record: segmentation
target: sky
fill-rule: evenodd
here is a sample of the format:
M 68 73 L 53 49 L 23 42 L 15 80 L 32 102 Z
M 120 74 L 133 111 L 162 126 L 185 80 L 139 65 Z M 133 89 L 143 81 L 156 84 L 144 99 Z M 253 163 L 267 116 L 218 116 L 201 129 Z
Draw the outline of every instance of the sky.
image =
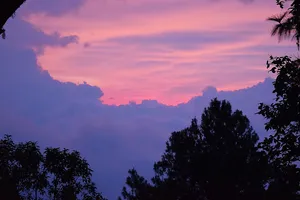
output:
M 133 101 L 139 103 L 145 99 L 154 99 L 168 105 L 174 105 L 185 102 L 196 95 L 200 95 L 207 85 L 213 85 L 219 90 L 234 90 L 250 86 L 259 82 L 268 76 L 265 66 L 265 61 L 270 53 L 274 54 L 291 49 L 291 45 L 286 44 L 278 44 L 277 39 L 270 37 L 271 23 L 267 22 L 266 18 L 280 11 L 273 0 L 260 1 L 240 0 L 78 0 L 69 4 L 64 0 L 62 4 L 56 1 L 38 3 L 34 0 L 30 0 L 25 6 L 23 18 L 37 29 L 47 34 L 58 34 L 63 37 L 73 36 L 73 42 L 64 48 L 57 46 L 45 46 L 42 54 L 37 55 L 39 64 L 57 80 L 78 83 L 86 82 L 99 87 L 103 90 L 104 94 L 101 99 L 104 103 L 120 105 Z
M 0 134 L 10 133 L 17 141 L 30 140 L 38 141 L 41 146 L 58 146 L 78 150 L 89 162 L 94 170 L 94 179 L 100 191 L 110 199 L 116 199 L 124 184 L 128 169 L 135 167 L 143 175 L 150 177 L 153 162 L 159 159 L 163 152 L 165 143 L 171 132 L 185 128 L 195 116 L 199 118 L 211 99 L 215 97 L 228 100 L 232 103 L 234 109 L 241 109 L 249 118 L 254 128 L 262 139 L 267 134 L 264 130 L 264 119 L 256 113 L 259 102 L 271 103 L 273 98 L 272 91 L 272 81 L 265 65 L 269 55 L 293 54 L 297 48 L 289 42 L 278 43 L 277 39 L 270 37 L 271 24 L 264 19 L 280 11 L 273 0 L 260 1 L 242 0 L 88 0 L 60 0 L 46 1 L 29 0 L 19 9 L 15 18 L 9 20 L 5 27 L 7 36 L 6 40 L 0 40 L 0 111 Z

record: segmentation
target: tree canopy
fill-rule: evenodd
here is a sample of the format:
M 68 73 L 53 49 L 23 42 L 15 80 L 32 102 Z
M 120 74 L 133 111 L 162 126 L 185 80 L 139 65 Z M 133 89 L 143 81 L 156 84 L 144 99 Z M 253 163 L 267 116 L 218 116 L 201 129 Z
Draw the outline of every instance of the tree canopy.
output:
M 277 77 L 273 83 L 274 87 L 273 92 L 276 96 L 273 103 L 269 105 L 262 103 L 259 106 L 259 113 L 268 121 L 265 125 L 266 130 L 272 131 L 272 134 L 263 141 L 260 146 L 268 155 L 269 162 L 272 167 L 270 174 L 269 189 L 273 194 L 274 198 L 299 199 L 300 187 L 300 171 L 299 167 L 300 151 L 300 64 L 299 58 L 286 55 L 279 57 L 270 56 L 270 59 L 267 63 L 267 68 Z M 286 11 L 281 15 L 274 16 L 268 19 L 278 22 L 273 29 L 272 34 L 281 37 L 296 39 L 296 43 L 299 51 L 300 31 L 300 0 L 277 0 L 277 4 L 283 9 L 287 6 Z
M 279 38 L 279 40 L 284 39 L 289 39 L 287 38 L 295 39 L 298 47 L 299 49 L 300 41 L 300 0 L 276 0 L 277 4 L 278 5 L 283 9 L 285 9 L 283 13 L 274 15 L 268 18 L 268 20 L 275 22 L 277 24 L 275 24 L 271 33 L 274 37 L 276 34 Z
M 228 199 L 263 199 L 265 192 L 265 185 L 267 181 L 268 162 L 264 152 L 258 151 L 258 136 L 251 126 L 247 117 L 240 110 L 232 111 L 231 104 L 227 101 L 220 101 L 214 98 L 208 107 L 203 112 L 200 125 L 199 126 L 196 118 L 192 120 L 190 127 L 177 132 L 172 133 L 166 145 L 166 149 L 160 160 L 154 164 L 154 170 L 155 174 L 150 184 L 133 169 L 129 171 L 129 176 L 126 181 L 127 187 L 123 188 L 122 196 L 124 200 L 151 199 L 188 199 L 203 200 L 207 199 L 211 200 Z
M 75 200 L 79 199 L 88 200 L 98 200 L 105 199 L 96 190 L 96 185 L 91 181 L 92 171 L 86 160 L 81 157 L 78 151 L 70 151 L 66 149 L 54 148 L 46 148 L 43 154 L 36 142 L 14 143 L 11 136 L 5 135 L 0 141 L 0 189 L 1 199 L 6 200 L 13 200 L 17 199 L 28 200 L 39 200 L 43 199 L 56 200 Z
M 4 26 L 9 18 L 14 16 L 14 15 L 16 11 L 26 0 L 2 0 L 0 4 L 0 37 L 1 35 L 4 39 L 6 36 Z

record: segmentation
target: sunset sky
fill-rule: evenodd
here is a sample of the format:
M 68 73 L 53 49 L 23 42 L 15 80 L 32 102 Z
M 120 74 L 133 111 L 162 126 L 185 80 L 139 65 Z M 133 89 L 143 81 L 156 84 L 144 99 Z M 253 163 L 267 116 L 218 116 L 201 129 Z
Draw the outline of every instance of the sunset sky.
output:
M 259 1 L 243 0 L 80 0 L 74 1 L 75 3 L 61 5 L 61 10 L 74 6 L 69 12 L 49 12 L 56 2 L 48 3 L 35 12 L 34 2 L 29 0 L 22 11 L 22 18 L 31 23 L 36 29 L 48 34 L 58 34 L 62 36 L 73 36 L 74 42 L 66 46 L 45 46 L 44 51 L 38 53 L 38 61 L 42 68 L 49 71 L 50 75 L 58 80 L 79 83 L 85 82 L 100 87 L 105 95 L 100 99 L 106 104 L 125 104 L 132 100 L 139 103 L 144 99 L 155 99 L 164 104 L 173 105 L 190 100 L 193 96 L 200 95 L 205 87 L 212 85 L 219 90 L 234 90 L 251 86 L 261 81 L 269 75 L 266 70 L 265 63 L 269 55 L 294 50 L 294 45 L 284 42 L 278 45 L 277 38 L 270 38 L 271 23 L 266 21 L 267 17 L 281 11 L 272 0 Z
M 241 109 L 248 118 L 262 140 L 268 133 L 264 130 L 264 118 L 257 114 L 259 103 L 271 104 L 274 98 L 272 81 L 265 65 L 269 55 L 293 55 L 297 53 L 295 44 L 288 41 L 278 42 L 278 38 L 269 36 L 273 24 L 266 21 L 267 17 L 280 12 L 275 0 L 50 0 L 27 0 L 16 13 L 15 18 L 10 19 L 5 26 L 7 39 L 0 41 L 0 136 L 11 134 L 16 141 L 37 141 L 41 147 L 51 146 L 78 150 L 88 161 L 94 171 L 93 177 L 100 191 L 109 199 L 116 199 L 124 185 L 128 170 L 134 166 L 145 177 L 151 177 L 153 163 L 159 159 L 164 150 L 166 141 L 172 132 L 186 128 L 195 116 L 199 119 L 204 109 L 214 97 L 231 102 L 233 109 Z

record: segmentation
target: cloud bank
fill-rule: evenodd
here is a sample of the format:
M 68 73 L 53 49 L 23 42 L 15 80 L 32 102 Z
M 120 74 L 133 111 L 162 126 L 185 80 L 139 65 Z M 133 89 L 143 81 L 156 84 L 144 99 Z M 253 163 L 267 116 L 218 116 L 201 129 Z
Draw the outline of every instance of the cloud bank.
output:
M 278 12 L 278 6 L 272 1 L 226 0 L 207 1 L 191 0 L 129 0 L 123 1 L 87 0 L 79 3 L 71 4 L 70 9 L 61 14 L 53 14 L 51 6 L 49 10 L 50 14 L 34 11 L 24 16 L 24 20 L 45 33 L 50 34 L 57 32 L 62 37 L 77 38 L 76 42 L 71 42 L 64 48 L 58 45 L 45 48 L 44 53 L 38 56 L 38 63 L 56 79 L 62 81 L 81 82 L 86 81 L 101 88 L 105 93 L 101 100 L 107 104 L 126 104 L 132 100 L 140 104 L 145 99 L 156 99 L 163 104 L 174 105 L 186 102 L 194 96 L 201 95 L 202 91 L 206 85 L 213 85 L 219 90 L 235 90 L 251 86 L 264 80 L 268 75 L 264 64 L 270 54 L 292 53 L 296 48 L 288 42 L 277 44 L 277 38 L 270 38 L 271 23 L 264 20 L 269 16 Z
M 127 105 L 116 106 L 104 105 L 99 99 L 104 95 L 100 88 L 83 83 L 78 85 L 71 83 L 65 83 L 55 80 L 37 64 L 35 53 L 31 50 L 25 49 L 9 48 L 5 45 L 0 45 L 0 59 L 2 63 L 0 70 L 0 92 L 2 97 L 0 101 L 0 134 L 9 133 L 19 140 L 37 140 L 43 146 L 61 146 L 80 150 L 89 161 L 95 171 L 95 178 L 99 188 L 108 197 L 115 198 L 120 192 L 129 168 L 135 166 L 147 175 L 151 175 L 151 166 L 153 161 L 157 160 L 164 149 L 165 142 L 172 131 L 179 130 L 188 125 L 194 116 L 200 116 L 205 106 L 207 106 L 211 98 L 216 97 L 229 100 L 235 108 L 242 109 L 249 117 L 255 128 L 263 137 L 264 133 L 262 117 L 255 115 L 259 101 L 269 103 L 272 99 L 272 88 L 271 79 L 267 79 L 263 82 L 250 88 L 229 92 L 218 91 L 213 87 L 207 87 L 202 96 L 198 96 L 185 103 L 174 106 L 169 106 L 161 104 L 154 100 L 144 100 L 140 105 L 133 102 Z

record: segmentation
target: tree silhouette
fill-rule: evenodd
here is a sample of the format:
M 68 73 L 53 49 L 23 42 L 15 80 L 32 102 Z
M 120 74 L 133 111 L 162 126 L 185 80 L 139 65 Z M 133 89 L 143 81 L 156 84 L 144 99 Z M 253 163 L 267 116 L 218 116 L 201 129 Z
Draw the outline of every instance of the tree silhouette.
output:
M 104 199 L 96 190 L 95 184 L 91 180 L 92 171 L 89 166 L 86 160 L 83 159 L 77 151 L 70 152 L 66 149 L 61 150 L 58 148 L 46 148 L 45 152 L 42 154 L 38 145 L 34 142 L 18 143 L 14 143 L 10 136 L 6 135 L 0 142 L 0 189 L 1 199 L 6 200 L 24 199 L 25 200 L 39 200 L 43 199 L 60 200 L 75 200 L 79 199 L 90 200 L 99 200 Z
M 277 0 L 277 4 L 283 9 L 287 2 L 292 2 L 288 8 L 287 7 L 286 11 L 281 14 L 274 15 L 268 18 L 269 21 L 272 21 L 276 23 L 273 28 L 271 33 L 274 37 L 276 34 L 279 38 L 279 40 L 284 39 L 293 38 L 291 39 L 296 39 L 298 48 L 299 50 L 300 34 L 300 23 L 299 25 L 300 17 L 300 0 Z
M 154 195 L 154 187 L 148 183 L 146 179 L 138 174 L 136 170 L 134 169 L 132 169 L 128 171 L 129 175 L 126 180 L 126 183 L 127 187 L 123 187 L 122 194 L 123 198 L 129 200 L 139 200 L 141 199 L 146 200 L 150 200 L 157 199 Z M 128 192 L 128 187 L 131 190 L 129 191 Z M 121 197 L 119 197 L 119 200 L 121 200 Z
M 0 34 L 4 39 L 6 37 L 4 26 L 7 21 L 9 18 L 14 16 L 14 14 L 16 11 L 26 0 L 2 0 L 0 4 Z
M 43 188 L 46 182 L 45 176 L 40 173 L 40 169 L 43 158 L 42 154 L 40 152 L 39 148 L 36 144 L 31 142 L 15 144 L 12 140 L 11 137 L 6 135 L 0 142 L 0 163 L 1 161 L 0 170 L 0 190 L 1 198 L 12 199 L 21 199 L 21 197 L 27 199 L 33 199 L 36 192 L 43 193 Z
M 273 92 L 276 96 L 275 102 L 269 105 L 261 103 L 259 107 L 259 113 L 268 120 L 265 126 L 267 130 L 272 130 L 274 133 L 264 140 L 260 145 L 268 155 L 269 160 L 272 165 L 272 170 L 270 186 L 270 191 L 272 190 L 275 196 L 279 197 L 278 190 L 280 189 L 281 195 L 286 197 L 290 196 L 290 199 L 300 198 L 299 194 L 300 188 L 300 170 L 296 163 L 300 158 L 300 79 L 300 60 L 298 59 L 293 60 L 292 58 L 287 56 L 281 57 L 271 57 L 269 62 L 266 63 L 271 72 L 277 75 L 276 79 L 273 84 L 275 88 Z
M 273 73 L 277 75 L 276 79 L 273 84 L 276 97 L 275 102 L 269 105 L 261 103 L 259 107 L 259 113 L 269 121 L 266 124 L 266 129 L 275 131 L 275 134 L 270 137 L 266 142 L 266 144 L 276 142 L 277 146 L 271 150 L 275 159 L 284 157 L 284 159 L 290 163 L 299 160 L 300 156 L 300 148 L 299 144 L 300 138 L 300 64 L 300 59 L 292 60 L 291 57 L 286 56 L 282 57 L 271 57 L 270 60 L 267 64 L 268 69 Z
M 198 125 L 197 120 L 193 119 L 190 127 L 178 132 L 173 132 L 167 143 L 165 152 L 162 156 L 161 160 L 154 164 L 155 175 L 152 179 L 152 185 L 149 184 L 135 172 L 130 174 L 127 180 L 127 187 L 123 188 L 122 198 L 127 200 L 142 199 L 140 195 L 148 195 L 147 199 L 183 199 L 200 200 L 241 199 L 245 200 L 256 199 L 263 199 L 265 191 L 264 186 L 267 181 L 267 173 L 268 165 L 267 160 L 263 152 L 258 151 L 257 143 L 259 138 L 252 128 L 248 119 L 241 111 L 237 110 L 233 113 L 230 103 L 226 101 L 220 101 L 213 99 L 208 107 L 203 112 L 200 125 Z
M 262 103 L 259 106 L 259 113 L 268 120 L 265 126 L 266 130 L 271 130 L 273 133 L 262 142 L 259 146 L 264 150 L 268 157 L 271 168 L 269 171 L 268 191 L 267 196 L 271 199 L 300 199 L 300 170 L 297 164 L 299 162 L 300 154 L 300 73 L 300 59 L 288 56 L 276 57 L 270 56 L 270 60 L 267 63 L 267 68 L 277 77 L 273 83 L 274 87 L 273 92 L 276 96 L 273 103 L 269 105 Z M 272 33 L 281 37 L 296 39 L 296 43 L 299 51 L 300 27 L 300 0 L 292 0 L 286 12 L 280 16 L 275 16 L 272 20 L 278 23 L 274 28 Z M 277 4 L 283 9 L 288 0 L 277 0 Z

